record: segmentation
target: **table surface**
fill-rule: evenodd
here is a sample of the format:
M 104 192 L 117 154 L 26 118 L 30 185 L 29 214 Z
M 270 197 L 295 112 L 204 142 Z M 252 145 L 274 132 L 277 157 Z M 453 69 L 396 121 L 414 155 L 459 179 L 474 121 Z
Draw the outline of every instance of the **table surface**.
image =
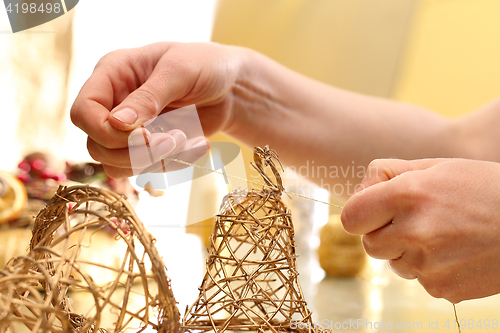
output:
M 455 323 L 453 307 L 447 300 L 431 298 L 415 280 L 405 280 L 394 275 L 383 260 L 370 259 L 364 272 L 358 278 L 336 278 L 326 277 L 319 266 L 315 249 L 297 246 L 298 257 L 299 278 L 309 309 L 313 311 L 313 320 L 335 331 L 378 332 L 392 331 L 417 332 L 458 332 Z M 197 235 L 187 234 L 182 227 L 156 227 L 150 229 L 158 240 L 157 245 L 164 258 L 172 282 L 172 286 L 182 316 L 185 308 L 195 300 L 198 294 L 198 287 L 203 278 L 207 250 Z M 457 304 L 457 312 L 464 332 L 500 331 L 500 295 L 477 300 L 467 301 Z

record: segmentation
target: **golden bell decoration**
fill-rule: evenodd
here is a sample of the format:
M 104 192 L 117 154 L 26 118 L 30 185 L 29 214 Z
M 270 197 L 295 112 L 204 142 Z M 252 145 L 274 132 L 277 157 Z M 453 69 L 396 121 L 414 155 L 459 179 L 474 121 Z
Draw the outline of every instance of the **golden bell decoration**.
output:
M 254 151 L 254 167 L 264 179 L 265 185 L 261 190 L 236 189 L 227 195 L 222 202 L 219 213 L 216 217 L 207 262 L 206 274 L 201 285 L 198 299 L 187 309 L 182 325 L 183 331 L 196 332 L 214 331 L 219 333 L 238 330 L 257 332 L 311 332 L 313 327 L 311 313 L 307 307 L 298 278 L 294 238 L 294 230 L 290 212 L 280 199 L 283 189 L 282 181 L 275 162 L 279 163 L 277 153 L 266 146 L 264 149 L 257 147 Z M 265 173 L 266 167 L 271 170 L 276 182 Z

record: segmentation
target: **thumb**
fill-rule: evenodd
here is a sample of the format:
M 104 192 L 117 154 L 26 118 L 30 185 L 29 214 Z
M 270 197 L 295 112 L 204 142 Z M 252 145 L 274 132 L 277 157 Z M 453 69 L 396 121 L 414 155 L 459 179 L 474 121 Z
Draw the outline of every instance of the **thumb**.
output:
M 117 106 L 112 110 L 108 118 L 109 123 L 115 128 L 122 131 L 130 131 L 147 122 L 155 118 L 168 104 L 185 96 L 196 82 L 196 77 L 193 77 L 193 71 L 189 72 L 186 66 L 181 66 L 178 61 L 176 62 L 169 61 L 168 52 L 164 57 L 159 61 L 151 74 L 143 84 L 130 94 Z M 174 69 L 172 64 L 178 63 Z
M 356 193 L 362 190 L 378 183 L 387 181 L 397 176 L 409 171 L 420 170 L 425 170 L 448 159 L 439 158 L 437 159 L 402 160 L 400 159 L 381 159 L 373 160 L 369 165 L 364 178 Z

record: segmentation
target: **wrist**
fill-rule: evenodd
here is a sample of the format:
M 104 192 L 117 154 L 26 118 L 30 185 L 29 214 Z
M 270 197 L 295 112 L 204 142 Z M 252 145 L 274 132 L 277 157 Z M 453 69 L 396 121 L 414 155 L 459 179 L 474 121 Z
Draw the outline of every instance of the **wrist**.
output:
M 500 120 L 500 99 L 497 99 L 485 106 L 481 109 L 473 113 L 462 116 L 452 121 L 453 131 L 455 138 L 455 149 L 459 151 L 460 156 L 465 158 L 500 162 L 500 153 L 497 147 L 500 140 L 500 132 L 498 132 L 498 123 Z
M 230 91 L 232 120 L 229 125 L 225 127 L 224 132 L 245 142 L 254 141 L 251 137 L 257 131 L 249 131 L 245 129 L 249 127 L 257 128 L 261 128 L 265 127 L 267 122 L 272 122 L 272 117 L 280 108 L 280 95 L 278 85 L 280 69 L 275 62 L 263 55 L 253 50 L 242 47 L 233 47 L 234 55 L 236 64 L 235 69 L 236 75 Z

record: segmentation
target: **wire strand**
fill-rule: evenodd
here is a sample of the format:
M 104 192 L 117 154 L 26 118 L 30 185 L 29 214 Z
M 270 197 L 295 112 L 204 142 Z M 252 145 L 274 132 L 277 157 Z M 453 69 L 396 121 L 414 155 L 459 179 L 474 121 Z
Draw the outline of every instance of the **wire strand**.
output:
M 457 314 L 456 307 L 454 303 L 451 304 L 453 304 L 453 308 L 456 322 L 457 323 L 458 331 L 460 333 L 461 333 L 461 329 L 459 321 Z
M 231 178 L 240 180 L 245 181 L 252 184 L 261 186 L 269 188 L 273 188 L 271 186 L 252 180 L 250 180 L 237 176 L 229 174 L 228 173 L 219 171 L 209 168 L 198 165 L 178 159 L 174 158 L 168 158 L 168 157 L 164 159 L 171 161 L 194 167 L 225 176 Z M 342 206 L 337 205 L 327 202 L 316 199 L 302 195 L 291 191 L 283 190 L 283 192 L 292 195 L 309 200 L 328 205 L 333 207 L 342 209 Z

